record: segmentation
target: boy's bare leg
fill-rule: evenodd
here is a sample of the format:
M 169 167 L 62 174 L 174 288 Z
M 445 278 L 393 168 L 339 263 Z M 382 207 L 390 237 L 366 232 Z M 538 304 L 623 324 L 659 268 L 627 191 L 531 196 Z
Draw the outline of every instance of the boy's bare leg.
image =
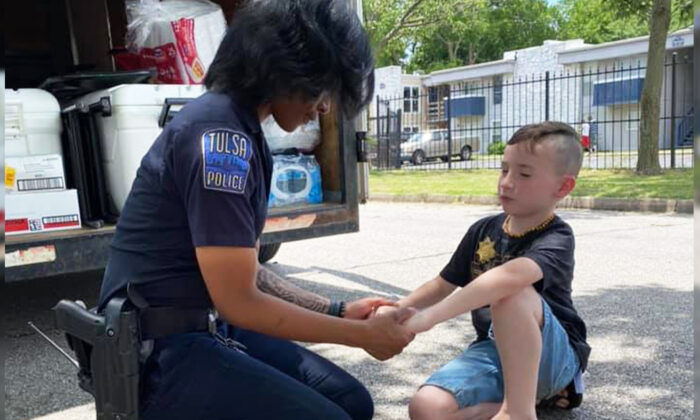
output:
M 498 412 L 502 404 L 500 403 L 484 403 L 473 406 L 460 409 L 452 394 L 438 387 L 428 385 L 423 387 L 415 394 L 410 403 L 409 408 L 409 415 L 412 420 L 489 420 Z
M 543 314 L 541 297 L 532 286 L 528 286 L 522 291 L 491 305 L 492 322 L 495 339 L 504 374 L 504 401 L 500 411 L 493 419 L 536 420 L 536 413 L 535 408 L 539 365 L 542 347 L 541 328 L 543 324 Z

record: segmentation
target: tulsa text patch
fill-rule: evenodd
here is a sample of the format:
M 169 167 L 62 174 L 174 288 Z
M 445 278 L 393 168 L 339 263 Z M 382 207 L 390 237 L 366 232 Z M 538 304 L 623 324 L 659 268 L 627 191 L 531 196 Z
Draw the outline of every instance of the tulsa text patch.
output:
M 204 187 L 207 189 L 240 194 L 244 194 L 250 168 L 253 151 L 253 144 L 244 134 L 230 129 L 221 128 L 206 131 L 202 135 L 203 165 L 203 177 Z

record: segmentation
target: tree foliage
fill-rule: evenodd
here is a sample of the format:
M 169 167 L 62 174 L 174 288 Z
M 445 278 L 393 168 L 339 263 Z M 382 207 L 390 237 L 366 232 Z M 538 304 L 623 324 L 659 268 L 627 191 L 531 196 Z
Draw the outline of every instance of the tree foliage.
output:
M 545 0 L 364 0 L 365 24 L 371 36 L 378 67 L 389 65 L 404 65 L 409 72 L 416 71 L 428 72 L 446 68 L 479 63 L 501 59 L 505 51 L 541 45 L 544 40 L 581 38 L 588 43 L 600 43 L 649 34 L 649 22 L 652 0 L 565 0 L 553 6 Z M 672 0 L 670 32 L 692 25 L 692 0 Z

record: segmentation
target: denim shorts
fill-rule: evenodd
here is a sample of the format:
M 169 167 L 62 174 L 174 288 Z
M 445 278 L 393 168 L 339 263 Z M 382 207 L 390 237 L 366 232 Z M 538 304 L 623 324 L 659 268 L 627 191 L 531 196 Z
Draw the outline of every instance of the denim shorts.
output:
M 457 358 L 451 361 L 433 374 L 424 385 L 436 386 L 449 392 L 455 397 L 460 409 L 486 402 L 502 402 L 504 398 L 504 390 L 503 373 L 495 341 L 490 328 L 489 338 L 474 342 Z M 542 347 L 538 378 L 537 401 L 551 397 L 569 385 L 581 368 L 578 357 L 569 341 L 567 333 L 552 312 L 548 304 L 542 299 L 543 308 Z

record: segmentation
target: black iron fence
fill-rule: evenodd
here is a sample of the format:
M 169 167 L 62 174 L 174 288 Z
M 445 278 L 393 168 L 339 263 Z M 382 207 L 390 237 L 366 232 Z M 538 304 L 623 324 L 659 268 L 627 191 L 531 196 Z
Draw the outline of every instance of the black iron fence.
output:
M 578 71 L 513 77 L 506 75 L 429 87 L 404 87 L 403 95 L 395 97 L 377 97 L 370 113 L 370 160 L 374 169 L 434 170 L 499 168 L 505 143 L 516 130 L 524 125 L 549 120 L 563 121 L 574 127 L 580 134 L 585 151 L 584 168 L 615 169 L 635 169 L 640 136 L 640 100 L 647 68 L 638 62 L 592 68 L 584 66 Z M 694 113 L 692 93 L 693 65 L 691 57 L 673 55 L 665 65 L 661 102 L 659 130 L 659 159 L 662 168 L 692 168 Z

